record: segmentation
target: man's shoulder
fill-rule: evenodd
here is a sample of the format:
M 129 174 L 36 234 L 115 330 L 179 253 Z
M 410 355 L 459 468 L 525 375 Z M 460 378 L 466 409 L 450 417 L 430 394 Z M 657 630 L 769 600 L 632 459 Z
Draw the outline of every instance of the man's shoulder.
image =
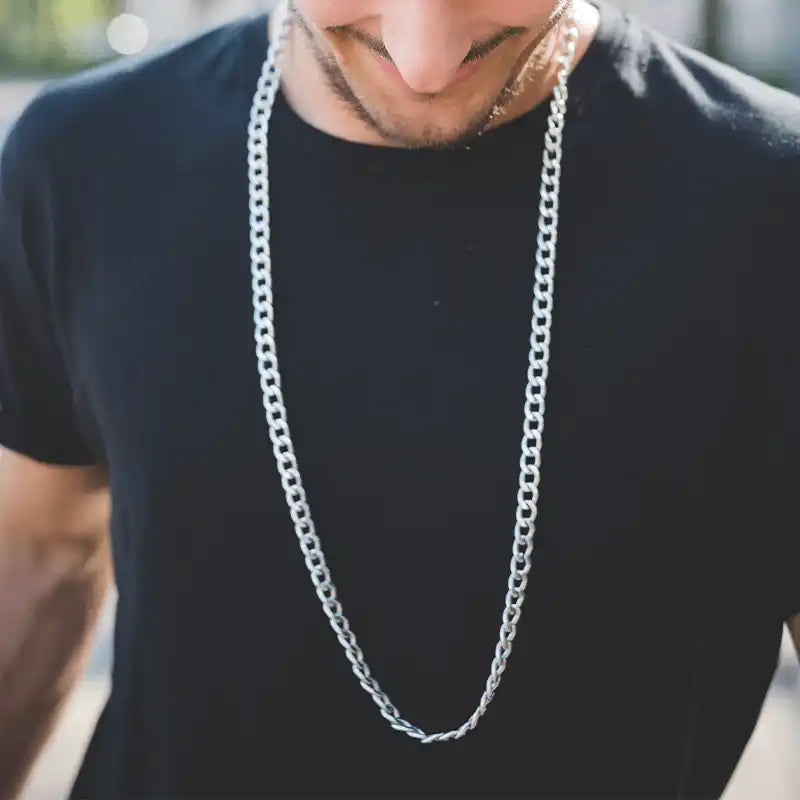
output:
M 787 163 L 800 167 L 800 97 L 771 85 L 642 25 L 634 24 L 628 45 L 627 68 L 622 74 L 627 87 L 645 113 L 649 129 L 665 146 L 665 152 L 687 162 L 702 162 L 708 169 L 725 168 L 745 178 L 750 171 L 755 175 Z
M 231 92 L 250 91 L 244 70 L 245 53 L 266 21 L 265 14 L 241 19 L 143 57 L 120 60 L 48 83 L 28 105 L 12 126 L 3 147 L 2 169 L 11 169 L 32 159 L 63 163 L 72 161 L 76 167 L 84 167 L 85 154 L 123 146 L 125 142 L 158 128 L 163 134 L 183 117 L 188 121 L 205 104 L 212 109 L 216 98 Z

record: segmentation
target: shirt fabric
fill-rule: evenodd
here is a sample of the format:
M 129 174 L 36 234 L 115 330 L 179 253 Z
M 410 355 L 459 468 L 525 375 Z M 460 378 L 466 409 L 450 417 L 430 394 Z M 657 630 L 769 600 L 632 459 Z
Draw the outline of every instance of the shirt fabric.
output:
M 603 4 L 601 30 L 572 78 L 565 142 L 555 303 L 535 553 L 525 609 L 502 686 L 477 729 L 458 742 L 424 745 L 391 730 L 359 685 L 318 603 L 295 537 L 264 421 L 252 330 L 246 137 L 251 98 L 266 50 L 266 17 L 241 20 L 144 60 L 119 64 L 56 83 L 32 103 L 6 141 L 0 176 L 0 443 L 47 463 L 108 465 L 113 499 L 113 550 L 119 595 L 112 691 L 74 790 L 74 798 L 436 797 L 709 798 L 720 796 L 753 729 L 776 665 L 783 620 L 800 610 L 797 506 L 800 378 L 796 221 L 800 198 L 800 101 L 679 45 Z M 308 126 L 278 95 L 270 137 L 275 325 L 289 421 L 313 514 L 339 593 L 370 667 L 404 717 L 432 732 L 458 727 L 472 712 L 484 687 L 499 628 L 514 527 L 546 104 L 454 151 L 400 150 L 347 142 Z

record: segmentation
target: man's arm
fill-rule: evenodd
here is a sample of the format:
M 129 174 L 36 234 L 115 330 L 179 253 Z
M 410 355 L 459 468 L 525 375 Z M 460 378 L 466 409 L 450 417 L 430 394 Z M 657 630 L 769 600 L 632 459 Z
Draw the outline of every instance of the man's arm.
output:
M 800 614 L 799 614 L 788 621 L 789 629 L 793 639 L 799 658 L 800 658 Z
M 110 502 L 106 472 L 98 468 L 48 466 L 8 451 L 0 451 L 0 663 L 0 799 L 13 798 L 19 792 L 35 760 L 54 727 L 60 710 L 82 671 L 87 656 L 88 646 L 111 576 L 108 529 Z

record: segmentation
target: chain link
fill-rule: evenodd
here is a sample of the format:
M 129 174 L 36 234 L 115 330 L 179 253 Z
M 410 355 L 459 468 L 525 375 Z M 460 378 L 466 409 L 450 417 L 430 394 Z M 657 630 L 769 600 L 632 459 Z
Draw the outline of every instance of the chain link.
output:
M 253 305 L 257 362 L 270 439 L 291 517 L 305 563 L 323 609 L 361 686 L 371 697 L 392 728 L 426 744 L 460 739 L 475 728 L 497 691 L 510 656 L 524 602 L 531 567 L 539 494 L 542 439 L 550 353 L 563 137 L 568 99 L 568 79 L 574 60 L 578 31 L 570 12 L 561 39 L 558 78 L 550 106 L 542 168 L 530 353 L 524 407 L 523 436 L 516 518 L 506 598 L 498 640 L 485 688 L 475 711 L 459 728 L 431 735 L 402 718 L 369 669 L 340 601 L 312 517 L 291 438 L 282 391 L 275 337 L 270 240 L 271 232 L 268 138 L 272 110 L 280 84 L 280 62 L 291 28 L 291 16 L 286 15 L 270 48 L 254 95 L 248 134 L 248 167 L 250 190 L 250 231 Z

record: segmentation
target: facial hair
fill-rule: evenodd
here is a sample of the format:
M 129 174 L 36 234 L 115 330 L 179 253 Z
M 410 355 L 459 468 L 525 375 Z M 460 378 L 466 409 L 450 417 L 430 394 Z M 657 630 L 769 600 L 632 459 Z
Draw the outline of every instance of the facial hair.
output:
M 368 110 L 351 86 L 333 55 L 324 51 L 318 41 L 311 26 L 299 10 L 293 0 L 288 0 L 289 12 L 292 21 L 304 35 L 329 89 L 348 109 L 353 115 L 379 135 L 383 140 L 396 146 L 412 149 L 452 149 L 467 146 L 483 133 L 491 123 L 516 98 L 515 90 L 522 75 L 527 72 L 530 60 L 545 40 L 565 17 L 571 5 L 571 0 L 562 0 L 547 22 L 517 60 L 504 85 L 497 95 L 475 114 L 455 135 L 443 140 L 424 130 L 414 135 L 391 129 Z

